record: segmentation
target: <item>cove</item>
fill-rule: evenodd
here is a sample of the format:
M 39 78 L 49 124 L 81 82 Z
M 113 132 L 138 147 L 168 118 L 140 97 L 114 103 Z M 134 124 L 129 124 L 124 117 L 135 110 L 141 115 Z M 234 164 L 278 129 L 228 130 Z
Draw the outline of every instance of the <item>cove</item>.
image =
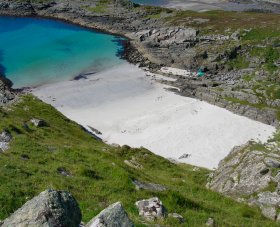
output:
M 0 16 L 0 74 L 5 76 L 13 82 L 13 87 L 16 88 L 31 86 L 35 86 L 43 84 L 72 79 L 77 76 L 88 73 L 94 73 L 122 63 L 123 61 L 119 56 L 123 48 L 120 41 L 124 38 L 91 30 L 78 26 L 60 21 L 49 19 L 17 17 L 8 17 Z

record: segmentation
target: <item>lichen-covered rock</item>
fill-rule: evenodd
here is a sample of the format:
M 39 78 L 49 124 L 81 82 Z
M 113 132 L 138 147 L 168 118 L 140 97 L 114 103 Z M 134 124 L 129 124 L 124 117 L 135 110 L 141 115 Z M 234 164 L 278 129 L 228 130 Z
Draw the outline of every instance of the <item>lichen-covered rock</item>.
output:
M 134 226 L 132 222 L 129 218 L 126 212 L 119 201 L 116 203 L 111 205 L 105 209 L 90 221 L 86 226 L 87 227 L 132 227 Z
M 152 220 L 152 221 L 158 218 L 163 218 L 167 215 L 167 211 L 160 200 L 156 197 L 145 200 L 138 201 L 137 200 L 136 205 L 139 211 L 139 215 L 142 216 L 148 220 Z
M 277 218 L 276 209 L 275 207 L 267 206 L 269 207 L 264 206 L 266 207 L 261 207 L 261 211 L 263 215 L 267 218 L 274 220 Z
M 12 135 L 9 133 L 5 131 L 4 130 L 1 134 L 0 132 L 0 152 L 4 152 L 9 149 L 9 144 L 12 139 Z
M 236 197 L 240 196 L 249 195 L 255 192 L 258 192 L 266 188 L 272 180 L 271 171 L 271 164 L 266 164 L 265 160 L 275 160 L 274 162 L 276 163 L 278 159 L 270 157 L 270 154 L 264 151 L 256 150 L 252 150 L 251 146 L 253 142 L 251 142 L 239 147 L 235 147 L 231 152 L 225 159 L 221 161 L 218 168 L 214 173 L 213 177 L 210 181 L 207 186 L 211 189 L 222 193 L 226 195 L 230 195 Z
M 175 213 L 170 213 L 169 212 L 168 217 L 171 217 L 177 219 L 180 223 L 184 223 L 185 221 L 184 217 L 179 214 Z
M 234 148 L 226 158 L 220 162 L 218 169 L 212 175 L 207 185 L 211 189 L 219 192 L 225 195 L 230 196 L 238 200 L 244 201 L 252 205 L 258 206 L 261 210 L 264 216 L 273 220 L 280 220 L 279 214 L 277 214 L 277 211 L 280 206 L 280 195 L 279 191 L 280 181 L 280 161 L 279 148 L 273 144 L 260 145 L 254 142 L 249 142 L 242 146 Z
M 9 217 L 10 218 L 5 219 L 1 227 L 29 227 L 27 226 L 40 227 L 42 226 L 47 227 L 59 226 L 76 227 L 80 225 L 81 219 L 81 212 L 79 208 L 78 204 L 75 199 L 70 193 L 61 191 L 57 191 L 48 189 L 24 204 L 24 205 Z
M 162 185 L 153 183 L 147 183 L 141 182 L 137 180 L 133 180 L 132 182 L 136 187 L 137 190 L 142 190 L 142 189 L 146 190 L 155 191 L 165 191 L 166 189 L 166 187 Z

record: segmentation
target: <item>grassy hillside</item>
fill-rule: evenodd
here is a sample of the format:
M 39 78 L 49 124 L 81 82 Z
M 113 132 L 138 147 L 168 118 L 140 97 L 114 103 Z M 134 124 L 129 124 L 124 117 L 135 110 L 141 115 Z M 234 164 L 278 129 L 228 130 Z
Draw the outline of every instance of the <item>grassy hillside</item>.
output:
M 209 217 L 213 217 L 220 226 L 276 226 L 275 222 L 263 218 L 257 208 L 251 208 L 244 204 L 239 203 L 208 190 L 204 187 L 209 171 L 204 169 L 194 171 L 192 166 L 183 164 L 179 165 L 173 164 L 166 160 L 153 154 L 145 149 L 132 149 L 127 146 L 116 148 L 107 145 L 95 139 L 78 125 L 66 118 L 50 106 L 29 95 L 23 97 L 19 103 L 5 108 L 0 108 L 0 132 L 7 129 L 13 136 L 10 149 L 4 153 L 0 153 L 0 219 L 3 219 L 31 198 L 47 188 L 51 188 L 70 191 L 79 202 L 83 215 L 83 221 L 87 222 L 108 205 L 120 200 L 124 205 L 130 216 L 137 226 L 143 226 L 143 221 L 139 218 L 137 209 L 134 204 L 137 200 L 158 196 L 170 212 L 176 212 L 185 217 L 186 223 L 182 226 L 203 226 Z M 158 183 L 166 186 L 168 190 L 163 192 L 137 191 L 131 181 L 133 179 L 148 182 Z M 48 123 L 47 127 L 37 128 L 30 123 L 30 118 L 38 118 L 43 119 Z M 157 221 L 165 226 L 181 226 L 176 220 L 169 218 L 164 221 Z M 142 168 L 136 169 L 125 164 L 123 160 L 129 160 L 133 158 Z

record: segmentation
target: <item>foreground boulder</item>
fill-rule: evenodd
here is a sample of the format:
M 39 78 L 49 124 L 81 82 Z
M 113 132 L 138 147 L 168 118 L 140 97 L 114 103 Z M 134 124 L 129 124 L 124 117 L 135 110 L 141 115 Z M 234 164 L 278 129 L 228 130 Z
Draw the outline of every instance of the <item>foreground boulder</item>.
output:
M 3 222 L 2 227 L 24 227 L 31 226 L 35 227 L 39 226 L 50 227 L 59 226 L 76 227 L 80 224 L 82 216 L 78 204 L 74 198 L 70 193 L 61 191 L 57 191 L 48 189 L 24 204 L 24 205 Z
M 263 145 L 254 142 L 250 142 L 244 145 L 234 148 L 231 152 L 225 159 L 221 161 L 217 170 L 213 174 L 207 185 L 211 189 L 241 201 L 245 201 L 249 204 L 258 206 L 262 210 L 262 214 L 268 218 L 275 220 L 280 220 L 280 215 L 277 211 L 280 205 L 280 150 L 277 144 L 270 143 Z
M 86 226 L 87 227 L 132 227 L 134 226 L 132 222 L 129 218 L 126 212 L 119 201 L 116 203 L 111 205 L 105 209 L 90 221 Z
M 167 216 L 167 211 L 160 200 L 156 197 L 145 200 L 138 201 L 137 200 L 136 205 L 139 211 L 139 215 L 142 216 L 148 220 L 150 220 L 152 221 L 159 218 L 160 219 L 161 219 Z

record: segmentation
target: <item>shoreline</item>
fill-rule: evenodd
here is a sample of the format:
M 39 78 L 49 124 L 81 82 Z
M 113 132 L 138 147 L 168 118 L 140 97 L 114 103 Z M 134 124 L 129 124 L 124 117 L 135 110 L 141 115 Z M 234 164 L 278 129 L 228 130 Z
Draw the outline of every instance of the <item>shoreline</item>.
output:
M 25 3 L 19 4 L 15 3 L 15 7 L 7 10 L 0 9 L 0 13 L 9 16 L 28 16 L 58 20 L 84 27 L 90 29 L 124 37 L 127 41 L 124 45 L 125 49 L 121 57 L 130 63 L 143 67 L 147 67 L 152 72 L 157 72 L 162 66 L 189 69 L 188 67 L 184 67 L 181 65 L 188 61 L 197 62 L 196 58 L 185 59 L 184 54 L 181 56 L 182 47 L 178 49 L 177 44 L 169 47 L 153 46 L 154 44 L 149 36 L 147 42 L 142 42 L 139 38 L 138 32 L 148 31 L 151 32 L 155 25 L 159 27 L 163 26 L 167 33 L 171 32 L 178 29 L 165 24 L 160 20 L 145 20 L 145 12 L 122 17 L 121 13 L 125 15 L 130 9 L 118 5 L 114 12 L 102 14 L 87 12 L 83 9 L 79 8 L 70 1 L 69 8 L 60 8 L 60 5 L 55 9 L 46 4 L 31 4 Z M 202 84 L 196 82 L 198 81 L 192 79 L 183 81 L 179 76 L 177 81 L 170 84 L 180 89 L 178 95 L 190 97 L 203 100 L 211 104 L 219 106 L 239 115 L 244 116 L 274 126 L 280 126 L 275 109 L 271 108 L 258 109 L 251 105 L 244 106 L 241 104 L 218 98 L 220 94 L 216 92 L 214 85 L 216 84 L 215 79 L 211 78 L 206 78 Z M 231 89 L 231 85 L 222 79 L 227 72 L 220 69 L 215 69 L 212 74 L 218 73 L 218 84 L 225 85 Z M 180 51 L 175 60 L 168 58 L 172 56 L 173 51 Z M 131 25 L 134 21 L 143 23 L 138 28 Z M 192 43 L 200 42 L 199 37 Z M 185 48 L 185 43 L 179 44 Z M 213 83 L 214 90 L 210 89 Z M 229 91 L 230 96 L 235 95 Z M 207 42 L 211 42 L 211 36 Z M 214 43 L 220 41 L 214 39 Z M 74 8 L 79 11 L 73 12 Z M 244 97 L 248 94 L 243 93 Z

